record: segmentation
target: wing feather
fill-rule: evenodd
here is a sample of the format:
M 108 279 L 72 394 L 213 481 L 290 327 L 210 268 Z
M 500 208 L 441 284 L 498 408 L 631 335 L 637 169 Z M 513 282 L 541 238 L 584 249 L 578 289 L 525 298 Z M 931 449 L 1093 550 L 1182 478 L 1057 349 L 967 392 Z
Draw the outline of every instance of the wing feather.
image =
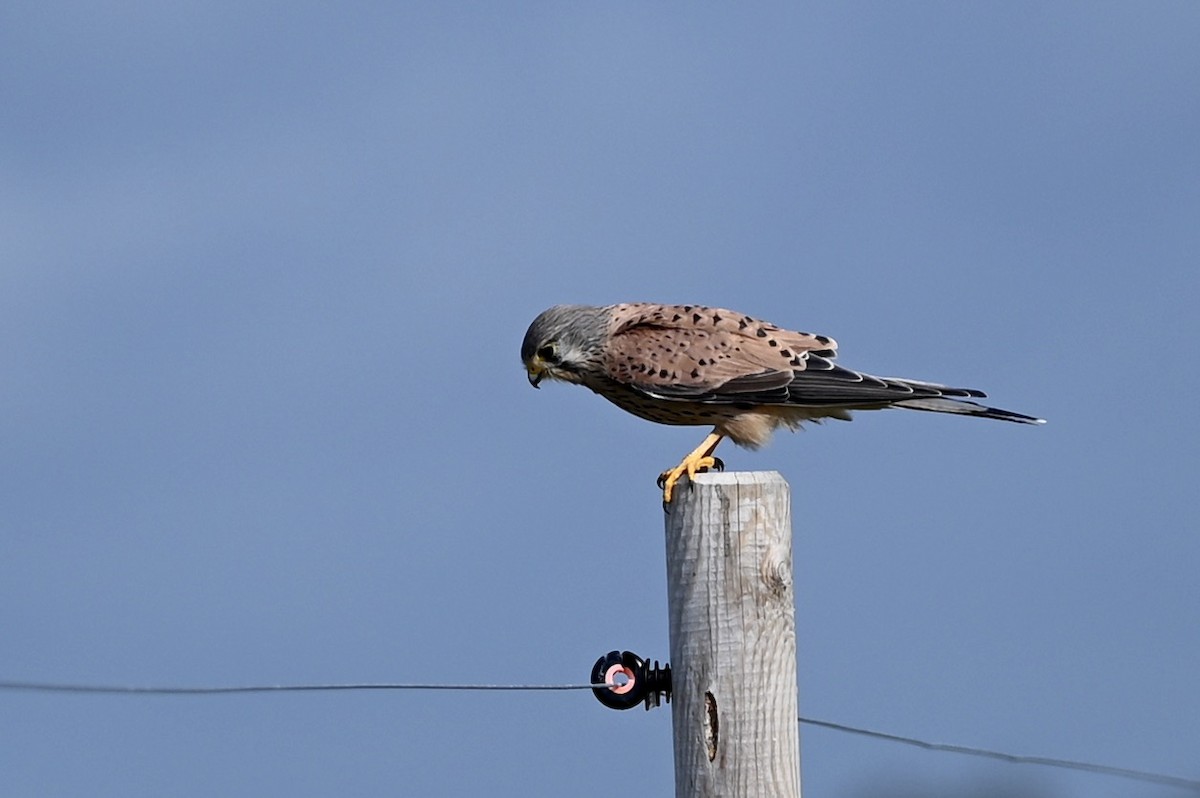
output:
M 615 305 L 613 330 L 605 350 L 605 368 L 610 378 L 655 398 L 711 404 L 787 405 L 813 407 L 877 407 L 908 400 L 942 397 L 981 398 L 983 392 L 897 378 L 881 378 L 835 365 L 837 343 L 827 336 L 791 331 L 729 310 L 690 305 L 637 304 Z

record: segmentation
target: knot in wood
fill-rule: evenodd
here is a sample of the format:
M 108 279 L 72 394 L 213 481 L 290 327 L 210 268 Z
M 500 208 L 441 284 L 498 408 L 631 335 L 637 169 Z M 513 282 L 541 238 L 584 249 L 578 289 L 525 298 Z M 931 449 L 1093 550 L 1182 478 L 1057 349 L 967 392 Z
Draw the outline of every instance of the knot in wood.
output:
M 769 559 L 763 562 L 763 579 L 768 590 L 773 594 L 781 597 L 788 594 L 792 586 L 792 574 L 790 566 L 787 560 L 773 560 Z

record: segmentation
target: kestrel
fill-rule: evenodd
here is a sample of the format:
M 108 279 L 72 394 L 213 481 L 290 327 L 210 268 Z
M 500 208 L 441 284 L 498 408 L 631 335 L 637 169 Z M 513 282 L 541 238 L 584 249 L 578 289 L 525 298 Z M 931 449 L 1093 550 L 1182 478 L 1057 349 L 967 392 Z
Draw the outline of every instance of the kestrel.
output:
M 543 312 L 529 325 L 520 354 L 533 387 L 547 377 L 585 386 L 630 413 L 657 423 L 673 425 L 713 425 L 713 431 L 681 463 L 659 476 L 665 504 L 669 504 L 679 479 L 719 465 L 712 453 L 724 438 L 753 449 L 765 444 L 777 427 L 798 428 L 802 422 L 832 418 L 850 421 L 850 411 L 895 407 L 972 416 L 1039 425 L 1045 420 L 979 404 L 971 400 L 987 396 L 980 391 L 908 379 L 875 377 L 834 364 L 837 342 L 824 335 L 791 331 L 731 310 L 692 305 L 630 303 L 599 307 L 560 304 Z

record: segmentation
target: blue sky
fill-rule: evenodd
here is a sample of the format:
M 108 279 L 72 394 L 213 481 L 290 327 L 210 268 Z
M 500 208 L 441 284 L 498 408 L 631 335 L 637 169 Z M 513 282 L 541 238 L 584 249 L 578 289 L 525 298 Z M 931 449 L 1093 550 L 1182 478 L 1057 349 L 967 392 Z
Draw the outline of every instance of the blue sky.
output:
M 0 679 L 178 685 L 370 681 L 577 682 L 612 647 L 667 657 L 662 518 L 653 478 L 698 442 L 704 431 L 650 426 L 573 387 L 529 390 L 517 354 L 528 321 L 555 302 L 688 301 L 727 307 L 838 339 L 843 363 L 858 369 L 987 389 L 996 405 L 1049 418 L 1043 429 L 890 410 L 778 438 L 763 452 L 721 451 L 731 470 L 778 469 L 793 485 L 801 714 L 936 740 L 1200 777 L 1200 581 L 1195 345 L 1200 241 L 1200 8 L 1193 3 L 761 4 L 733 9 L 689 5 L 132 3 L 7 3 L 0 18 L 0 631 Z M 663 795 L 672 785 L 670 713 L 612 713 L 585 694 L 334 694 L 161 698 L 0 694 L 0 793 L 15 795 Z M 989 763 L 802 727 L 804 795 L 1176 796 L 1180 792 L 1095 776 Z

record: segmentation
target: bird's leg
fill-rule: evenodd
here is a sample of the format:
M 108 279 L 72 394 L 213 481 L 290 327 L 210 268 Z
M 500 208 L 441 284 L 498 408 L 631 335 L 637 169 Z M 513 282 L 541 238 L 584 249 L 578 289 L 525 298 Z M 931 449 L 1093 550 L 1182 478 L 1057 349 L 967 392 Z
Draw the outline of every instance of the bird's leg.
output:
M 723 465 L 711 455 L 725 436 L 714 430 L 705 438 L 703 442 L 684 458 L 679 465 L 662 473 L 658 479 L 658 485 L 663 491 L 664 505 L 670 504 L 675 486 L 685 473 L 691 479 L 699 472 L 705 471 L 711 468 L 719 468 Z

